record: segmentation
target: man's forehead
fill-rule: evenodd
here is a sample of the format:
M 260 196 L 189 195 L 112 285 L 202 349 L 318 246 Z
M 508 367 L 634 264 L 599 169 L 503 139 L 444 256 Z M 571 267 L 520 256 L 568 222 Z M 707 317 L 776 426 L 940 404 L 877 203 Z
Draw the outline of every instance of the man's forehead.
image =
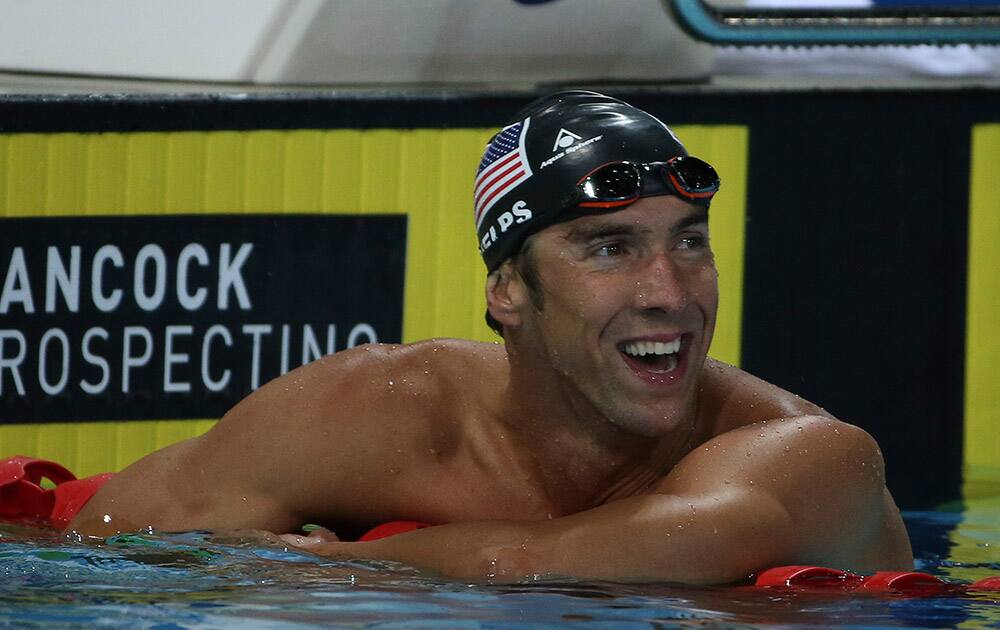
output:
M 661 206 L 639 207 L 638 203 L 616 212 L 585 215 L 564 223 L 557 224 L 549 228 L 568 240 L 590 239 L 594 234 L 617 233 L 648 234 L 661 230 L 676 231 L 700 224 L 708 224 L 708 212 L 706 208 L 681 202 L 682 207 L 667 211 Z

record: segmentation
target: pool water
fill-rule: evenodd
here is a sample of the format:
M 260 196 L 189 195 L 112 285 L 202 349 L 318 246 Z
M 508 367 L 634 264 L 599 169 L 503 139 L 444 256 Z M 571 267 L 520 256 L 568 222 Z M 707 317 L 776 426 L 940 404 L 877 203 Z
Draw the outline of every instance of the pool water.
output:
M 404 567 L 388 564 L 331 562 L 306 554 L 252 544 L 220 544 L 202 532 L 161 536 L 129 535 L 113 537 L 100 544 L 72 542 L 51 532 L 8 523 L 0 527 L 0 626 L 31 628 L 74 627 L 169 628 L 297 628 L 320 627 L 371 628 L 646 628 L 811 626 L 816 627 L 1000 627 L 1000 593 L 971 593 L 955 596 L 917 597 L 726 587 L 693 587 L 658 584 L 631 585 L 567 580 L 550 580 L 515 586 L 475 585 L 430 579 Z M 1000 573 L 1000 502 L 993 501 L 954 512 L 911 512 L 904 515 L 917 554 L 917 568 L 955 582 L 969 582 Z

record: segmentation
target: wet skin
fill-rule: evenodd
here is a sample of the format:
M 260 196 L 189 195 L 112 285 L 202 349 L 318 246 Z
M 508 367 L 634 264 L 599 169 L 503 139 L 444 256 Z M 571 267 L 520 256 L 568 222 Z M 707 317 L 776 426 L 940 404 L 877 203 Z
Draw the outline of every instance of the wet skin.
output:
M 555 374 L 569 404 L 576 403 L 577 416 L 589 416 L 593 422 L 608 422 L 643 436 L 660 436 L 670 432 L 690 432 L 696 404 L 695 389 L 712 336 L 718 302 L 717 274 L 708 238 L 707 212 L 671 197 L 653 197 L 612 214 L 587 216 L 543 231 L 534 238 L 530 252 L 540 270 L 545 305 L 541 311 L 527 308 L 522 316 L 511 320 L 511 343 L 531 354 L 532 373 Z M 680 338 L 682 345 L 677 367 L 670 371 L 629 358 L 621 351 L 627 343 L 641 341 L 669 342 Z M 593 409 L 583 410 L 583 400 Z
M 209 433 L 150 455 L 113 478 L 81 512 L 69 528 L 99 535 L 138 528 L 294 531 L 304 522 L 320 522 L 342 536 L 391 520 L 419 519 L 439 526 L 370 543 L 339 542 L 331 532 L 284 540 L 332 558 L 392 559 L 458 579 L 515 581 L 546 573 L 625 581 L 652 580 L 711 583 L 735 582 L 765 567 L 783 564 L 820 564 L 862 571 L 911 568 L 912 558 L 904 527 L 884 483 L 881 453 L 869 435 L 786 391 L 707 357 L 719 297 L 704 212 L 673 197 L 645 198 L 619 212 L 584 217 L 539 231 L 528 246 L 538 268 L 542 302 L 540 309 L 514 265 L 506 263 L 486 282 L 489 311 L 505 328 L 504 345 L 440 339 L 403 346 L 366 346 L 329 356 L 272 381 L 236 406 Z M 630 356 L 643 342 L 674 343 L 681 340 L 676 358 Z

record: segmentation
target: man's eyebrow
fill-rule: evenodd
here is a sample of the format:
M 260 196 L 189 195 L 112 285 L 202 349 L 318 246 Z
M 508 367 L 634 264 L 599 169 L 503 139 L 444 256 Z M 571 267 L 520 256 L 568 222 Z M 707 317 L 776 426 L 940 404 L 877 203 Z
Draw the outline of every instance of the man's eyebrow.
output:
M 689 215 L 673 226 L 672 231 L 677 232 L 696 225 L 708 223 L 708 210 L 700 210 Z
M 644 227 L 638 227 L 634 223 L 624 222 L 609 222 L 589 225 L 573 226 L 565 236 L 566 240 L 573 242 L 585 242 L 597 239 L 619 236 L 631 236 L 649 233 L 651 229 Z M 708 210 L 698 210 L 681 219 L 671 227 L 671 232 L 679 232 L 693 226 L 708 223 Z
M 604 238 L 618 236 L 627 236 L 639 234 L 651 231 L 647 228 L 640 228 L 631 223 L 598 223 L 600 224 L 589 225 L 573 226 L 565 236 L 566 240 L 577 242 L 584 242 Z

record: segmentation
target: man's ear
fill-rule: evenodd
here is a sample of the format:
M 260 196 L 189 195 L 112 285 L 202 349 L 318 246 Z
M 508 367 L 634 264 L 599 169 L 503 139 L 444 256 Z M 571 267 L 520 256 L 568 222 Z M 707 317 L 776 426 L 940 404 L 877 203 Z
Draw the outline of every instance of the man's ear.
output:
M 520 308 L 525 298 L 525 288 L 522 280 L 509 259 L 502 263 L 500 267 L 488 275 L 486 283 L 486 292 L 487 308 L 490 314 L 494 319 L 505 327 L 512 328 L 519 326 L 521 322 Z

